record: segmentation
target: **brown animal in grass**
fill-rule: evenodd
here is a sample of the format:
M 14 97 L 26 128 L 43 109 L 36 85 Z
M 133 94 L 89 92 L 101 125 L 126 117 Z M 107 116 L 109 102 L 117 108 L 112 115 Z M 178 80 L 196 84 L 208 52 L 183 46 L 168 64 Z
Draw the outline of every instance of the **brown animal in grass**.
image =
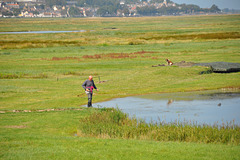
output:
M 168 64 L 169 65 L 173 65 L 173 62 L 168 59 L 166 59 L 166 60 Z

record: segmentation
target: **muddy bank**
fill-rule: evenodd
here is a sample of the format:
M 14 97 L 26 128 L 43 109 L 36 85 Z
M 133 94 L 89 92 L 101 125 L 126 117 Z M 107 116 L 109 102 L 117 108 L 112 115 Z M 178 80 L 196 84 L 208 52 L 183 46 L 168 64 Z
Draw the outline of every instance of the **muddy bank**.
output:
M 212 72 L 219 73 L 227 73 L 236 72 L 240 72 L 240 63 L 221 62 L 217 62 L 203 63 L 198 63 L 182 61 L 180 62 L 173 63 L 173 66 L 186 67 L 199 66 L 210 67 L 212 71 Z M 151 67 L 158 67 L 167 66 L 169 65 L 161 64 L 157 64 L 159 65 L 154 65 Z
M 172 66 L 186 67 L 191 67 L 195 65 L 197 63 L 192 62 L 180 61 L 182 62 L 177 62 L 172 64 Z M 152 65 L 152 67 L 158 67 L 169 66 L 171 65 L 159 64 L 157 65 Z

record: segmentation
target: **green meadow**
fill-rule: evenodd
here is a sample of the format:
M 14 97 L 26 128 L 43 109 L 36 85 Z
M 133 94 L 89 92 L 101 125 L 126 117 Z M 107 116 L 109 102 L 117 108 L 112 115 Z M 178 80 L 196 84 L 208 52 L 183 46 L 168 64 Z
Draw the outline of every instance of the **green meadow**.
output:
M 210 68 L 197 66 L 191 67 L 166 66 L 162 67 L 151 67 L 160 64 L 167 65 L 166 58 L 170 59 L 174 63 L 183 61 L 198 63 L 223 61 L 227 62 L 240 63 L 240 15 L 217 15 L 213 16 L 158 17 L 116 18 L 48 18 L 0 19 L 0 32 L 31 31 L 57 31 L 86 30 L 82 32 L 47 34 L 0 34 L 0 149 L 0 159 L 240 159 L 240 142 L 239 127 L 231 127 L 218 131 L 212 127 L 199 130 L 195 126 L 186 133 L 201 132 L 197 137 L 183 138 L 177 135 L 173 135 L 177 138 L 170 138 L 166 132 L 175 130 L 177 126 L 163 126 L 164 132 L 157 127 L 145 134 L 141 134 L 143 129 L 148 129 L 148 125 L 135 131 L 128 126 L 137 127 L 132 124 L 135 120 L 121 119 L 121 125 L 105 121 L 102 117 L 106 117 L 104 109 L 86 108 L 87 98 L 81 85 L 87 79 L 89 75 L 93 75 L 95 83 L 100 92 L 94 92 L 93 103 L 109 100 L 115 98 L 154 93 L 183 92 L 205 90 L 214 90 L 218 89 L 239 91 L 240 85 L 240 76 L 239 72 L 223 74 L 209 72 Z M 106 122 L 110 131 L 99 135 L 98 130 Z M 176 131 L 179 135 L 189 128 L 180 127 Z M 133 136 L 121 136 L 129 132 Z M 111 133 L 116 131 L 121 137 Z M 115 127 L 118 131 L 110 130 Z M 121 129 L 125 132 L 117 132 Z M 123 121 L 127 124 L 122 126 Z M 91 121 L 95 117 L 95 122 Z M 205 132 L 209 135 L 201 134 Z

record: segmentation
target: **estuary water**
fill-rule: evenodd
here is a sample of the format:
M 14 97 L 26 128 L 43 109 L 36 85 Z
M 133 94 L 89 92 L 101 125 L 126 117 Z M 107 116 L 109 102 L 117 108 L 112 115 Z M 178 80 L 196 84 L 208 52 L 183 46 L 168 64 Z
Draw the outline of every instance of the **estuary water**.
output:
M 112 99 L 112 100 L 106 102 L 96 103 L 95 102 L 94 107 L 117 107 L 127 114 L 131 117 L 135 117 L 139 119 L 142 119 L 149 123 L 150 122 L 163 122 L 163 121 L 167 123 L 176 121 L 184 123 L 188 122 L 189 123 L 214 125 L 215 124 L 222 125 L 223 123 L 226 124 L 230 122 L 235 124 L 240 125 L 240 92 L 206 91 L 202 92 L 190 92 L 172 93 L 154 94 Z
M 74 31 L 32 31 L 18 32 L 0 32 L 0 34 L 40 34 L 55 33 L 66 33 L 81 32 L 86 32 L 86 30 L 76 30 Z

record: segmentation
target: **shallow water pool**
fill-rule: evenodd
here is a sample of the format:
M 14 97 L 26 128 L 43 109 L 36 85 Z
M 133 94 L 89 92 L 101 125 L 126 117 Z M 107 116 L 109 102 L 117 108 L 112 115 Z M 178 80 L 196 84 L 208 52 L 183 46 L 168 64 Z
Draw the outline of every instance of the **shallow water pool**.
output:
M 66 33 L 81 32 L 86 32 L 86 30 L 76 30 L 74 31 L 32 31 L 18 32 L 0 32 L 0 34 L 41 34 L 56 33 Z
M 240 92 L 206 91 L 202 92 L 190 92 L 155 94 L 136 96 L 129 97 L 123 98 L 117 98 L 106 102 L 96 103 L 95 102 L 94 107 L 117 107 L 130 116 L 138 118 L 143 119 L 148 123 L 152 121 L 157 122 L 162 121 L 167 122 L 188 122 L 200 124 L 210 124 L 208 125 L 218 124 L 220 125 L 235 121 L 234 124 L 240 125 Z

